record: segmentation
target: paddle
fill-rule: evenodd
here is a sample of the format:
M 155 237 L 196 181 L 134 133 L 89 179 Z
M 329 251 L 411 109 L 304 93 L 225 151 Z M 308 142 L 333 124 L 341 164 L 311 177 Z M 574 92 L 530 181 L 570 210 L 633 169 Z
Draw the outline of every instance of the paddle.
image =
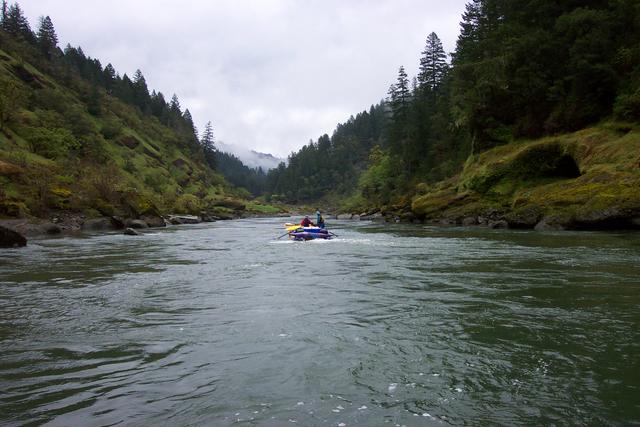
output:
M 289 232 L 286 233 L 276 238 L 276 240 L 288 235 L 289 235 Z

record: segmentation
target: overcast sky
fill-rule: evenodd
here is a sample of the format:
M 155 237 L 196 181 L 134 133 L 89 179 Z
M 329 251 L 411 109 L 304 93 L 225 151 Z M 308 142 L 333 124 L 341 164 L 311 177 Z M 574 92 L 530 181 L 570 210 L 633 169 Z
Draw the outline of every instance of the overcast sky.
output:
M 415 75 L 427 35 L 435 30 L 448 53 L 454 50 L 465 0 L 228 0 L 224 1 L 172 0 L 23 0 L 19 2 L 35 31 L 39 16 L 51 16 L 62 48 L 68 43 L 83 48 L 85 54 L 98 59 L 105 65 L 111 62 L 119 73 L 132 76 L 137 68 L 142 71 L 150 89 L 162 92 L 167 100 L 176 93 L 183 109 L 189 108 L 200 131 L 208 120 L 212 122 L 216 139 L 284 157 L 325 133 L 331 134 L 336 125 L 381 100 L 396 78 L 399 66 L 404 65 L 410 76 Z

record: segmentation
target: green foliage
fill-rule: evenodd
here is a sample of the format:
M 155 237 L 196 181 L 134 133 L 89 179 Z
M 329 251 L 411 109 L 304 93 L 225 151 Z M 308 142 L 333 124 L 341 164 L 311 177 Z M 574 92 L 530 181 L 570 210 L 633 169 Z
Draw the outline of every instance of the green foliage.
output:
M 178 197 L 175 203 L 175 210 L 177 213 L 197 215 L 202 211 L 203 206 L 199 198 L 192 194 L 185 194 Z
M 20 8 L 11 6 L 11 19 L 3 19 L 0 31 L 0 161 L 7 161 L 21 172 L 0 177 L 3 192 L 0 210 L 0 215 L 49 215 L 51 210 L 74 210 L 92 214 L 136 216 L 145 213 L 159 213 L 159 208 L 173 210 L 176 203 L 184 210 L 196 211 L 208 195 L 215 194 L 219 200 L 230 194 L 247 195 L 245 191 L 232 189 L 226 181 L 205 164 L 205 156 L 196 136 L 193 120 L 187 110 L 183 114 L 176 95 L 169 104 L 160 92 L 149 93 L 144 76 L 138 69 L 132 79 L 119 75 L 111 64 L 103 68 L 99 61 L 86 55 L 80 47 L 66 46 L 63 52 L 57 48 L 57 36 L 49 17 L 41 18 L 37 37 L 31 32 Z M 119 143 L 124 136 L 129 136 L 139 143 L 127 145 Z M 178 169 L 170 161 L 177 158 L 183 159 L 184 166 Z
M 144 181 L 145 185 L 153 190 L 158 193 L 161 193 L 163 189 L 170 185 L 171 181 L 166 170 L 160 169 L 153 169 L 145 176 Z
M 26 101 L 26 93 L 22 86 L 13 80 L 5 78 L 0 78 L 0 131 L 2 130 L 16 118 L 17 113 L 24 105 Z
M 100 132 L 104 138 L 110 140 L 114 140 L 118 137 L 122 135 L 123 127 L 122 123 L 118 120 L 114 118 L 109 118 L 104 120 L 101 127 Z
M 358 129 L 344 140 L 331 136 L 329 154 L 320 153 L 319 143 L 312 142 L 290 157 L 288 163 L 269 173 L 267 188 L 273 193 L 290 201 L 309 201 L 337 194 L 352 195 L 357 187 L 361 197 L 373 203 L 384 204 L 399 193 L 409 193 L 415 182 L 426 181 L 432 183 L 451 177 L 460 171 L 467 156 L 484 152 L 523 137 L 528 138 L 580 129 L 615 114 L 626 121 L 637 122 L 640 118 L 640 9 L 636 0 L 624 0 L 605 2 L 515 2 L 507 0 L 472 0 L 466 6 L 451 67 L 435 32 L 430 34 L 420 60 L 420 70 L 412 89 L 404 67 L 400 67 L 397 80 L 389 90 L 389 97 L 378 109 L 383 113 L 375 119 L 376 132 L 367 134 L 361 130 L 372 122 L 361 117 L 354 121 Z M 510 193 L 530 179 L 541 181 L 563 177 L 576 177 L 578 169 L 570 153 L 559 153 L 557 145 L 549 144 L 522 153 L 520 158 L 482 173 L 464 173 L 461 188 L 481 192 Z M 366 158 L 374 142 L 384 148 L 390 157 L 382 159 Z M 332 184 L 329 188 L 322 187 L 320 176 L 328 176 Z M 344 159 L 350 159 L 350 153 L 357 153 L 351 167 L 345 167 Z M 337 167 L 320 163 L 329 158 Z
M 246 210 L 250 212 L 254 212 L 262 214 L 268 214 L 273 215 L 282 212 L 282 209 L 276 206 L 260 203 L 256 201 L 246 204 Z
M 352 117 L 346 122 L 338 125 L 331 137 L 325 134 L 315 142 L 311 142 L 296 153 L 289 155 L 288 164 L 283 163 L 268 172 L 266 186 L 267 193 L 271 194 L 273 200 L 296 203 L 316 200 L 329 194 L 347 195 L 352 193 L 357 186 L 358 176 L 368 163 L 370 151 L 381 139 L 388 120 L 385 105 L 377 105 Z
M 216 152 L 210 123 L 200 141 L 189 110 L 182 107 L 174 94 L 169 103 L 161 92 L 150 92 L 140 69 L 130 78 L 86 55 L 81 48 L 67 45 L 62 53 L 57 49 L 57 37 L 50 19 L 42 18 L 36 38 L 17 4 L 7 10 L 0 31 L 1 54 L 0 59 L 0 155 L 29 170 L 19 179 L 12 177 L 9 184 L 22 198 L 11 202 L 23 203 L 33 214 L 64 206 L 100 207 L 101 211 L 139 210 L 122 201 L 123 188 L 131 189 L 127 194 L 144 195 L 150 206 L 177 207 L 193 213 L 225 193 L 241 197 L 265 192 L 268 199 L 299 203 L 346 198 L 352 207 L 392 203 L 413 192 L 419 182 L 429 183 L 413 201 L 421 213 L 446 208 L 462 214 L 468 205 L 494 210 L 512 206 L 505 199 L 519 193 L 523 215 L 533 212 L 521 190 L 531 185 L 556 191 L 555 181 L 584 181 L 594 157 L 606 158 L 620 168 L 637 168 L 637 157 L 620 142 L 608 145 L 606 151 L 596 144 L 548 140 L 528 146 L 512 141 L 580 129 L 614 115 L 627 122 L 613 126 L 615 135 L 633 130 L 640 117 L 640 8 L 636 0 L 574 2 L 471 0 L 466 6 L 451 66 L 436 34 L 429 34 L 414 84 L 402 66 L 386 100 L 338 125 L 332 135 L 323 135 L 289 156 L 288 161 L 267 174 L 249 169 L 232 157 Z M 49 182 L 42 175 L 60 169 L 75 170 L 75 183 Z M 573 187 L 591 194 L 588 203 L 605 204 L 611 194 L 593 196 L 594 184 Z M 117 163 L 109 182 L 99 182 L 100 168 Z M 44 187 L 70 188 L 69 198 L 62 198 Z M 245 189 L 231 190 L 214 168 Z M 125 135 L 133 135 L 140 144 L 128 146 L 117 143 Z M 608 176 L 620 178 L 623 170 L 607 170 Z M 457 179 L 467 156 L 473 156 Z M 502 152 L 501 162 L 490 160 Z M 182 159 L 180 166 L 168 159 Z M 565 215 L 579 215 L 575 208 Z M 628 195 L 627 187 L 616 190 Z
M 566 226 L 580 227 L 591 223 L 628 216 L 640 211 L 640 193 L 636 190 L 640 184 L 640 173 L 637 154 L 640 150 L 640 134 L 635 130 L 620 133 L 614 123 L 598 128 L 591 128 L 572 134 L 528 142 L 514 143 L 494 148 L 474 157 L 467 162 L 464 172 L 458 177 L 434 187 L 426 187 L 413 199 L 412 210 L 417 216 L 429 219 L 447 219 L 458 223 L 467 216 L 504 214 L 512 227 L 532 227 L 544 217 L 551 223 Z
M 640 121 L 640 89 L 639 89 L 632 93 L 619 95 L 614 106 L 615 115 L 619 118 L 625 120 Z
M 37 34 L 37 41 L 40 48 L 43 54 L 49 59 L 53 57 L 57 48 L 58 39 L 52 22 L 49 16 L 40 18 L 39 27 Z
M 575 160 L 568 151 L 569 147 L 565 144 L 552 140 L 528 145 L 518 151 L 510 147 L 509 156 L 501 157 L 499 161 L 488 163 L 484 155 L 475 160 L 467 163 L 459 181 L 458 189 L 463 191 L 468 190 L 484 194 L 491 192 L 506 194 L 511 193 L 520 187 L 531 185 L 535 182 L 543 182 L 549 179 L 575 178 L 581 175 Z
M 385 204 L 389 203 L 393 195 L 396 185 L 396 179 L 398 176 L 397 169 L 398 165 L 391 156 L 383 152 L 378 147 L 374 147 L 370 156 L 371 162 L 371 166 L 360 175 L 358 186 L 359 190 L 364 198 L 372 202 L 379 204 Z
M 482 150 L 511 140 L 510 134 L 517 136 L 537 136 L 543 133 L 579 129 L 610 114 L 617 89 L 630 75 L 629 59 L 638 43 L 640 10 L 629 1 L 609 2 L 596 2 L 581 7 L 570 2 L 556 3 L 533 2 L 529 5 L 503 0 L 477 0 L 468 5 L 462 24 L 463 28 L 454 57 L 454 96 L 459 120 L 468 126 L 476 142 L 476 149 Z
M 267 176 L 261 168 L 255 169 L 247 167 L 235 156 L 228 153 L 216 151 L 215 154 L 216 158 L 215 163 L 217 169 L 229 182 L 238 187 L 246 189 L 249 193 L 247 196 L 248 198 L 251 194 L 258 197 L 264 189 Z
M 37 127 L 26 130 L 28 136 L 26 138 L 30 145 L 32 151 L 44 157 L 52 159 L 66 157 L 71 150 L 79 149 L 80 145 L 73 135 L 68 129 L 58 128 Z
M 423 57 L 420 60 L 420 68 L 417 80 L 422 96 L 429 96 L 439 88 L 444 81 L 448 71 L 447 57 L 440 40 L 436 33 L 432 32 L 427 38 L 425 49 L 422 53 Z

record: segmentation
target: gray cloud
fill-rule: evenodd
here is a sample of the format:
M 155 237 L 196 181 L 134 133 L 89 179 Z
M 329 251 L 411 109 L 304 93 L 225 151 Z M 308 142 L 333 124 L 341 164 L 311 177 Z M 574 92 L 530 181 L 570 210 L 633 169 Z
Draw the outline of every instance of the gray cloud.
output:
M 423 0 L 351 0 L 300 1 L 288 0 L 168 1 L 146 0 L 105 2 L 81 0 L 31 0 L 20 3 L 35 30 L 38 15 L 50 15 L 62 45 L 82 46 L 86 54 L 112 64 L 121 73 L 133 74 L 137 68 L 141 69 L 150 88 L 163 92 L 167 98 L 176 92 L 183 108 L 189 108 L 199 128 L 212 121 L 216 138 L 226 142 L 284 156 L 324 133 L 330 133 L 337 124 L 383 98 L 396 77 L 398 67 L 403 64 L 410 74 L 415 74 L 427 34 L 434 31 L 440 36 L 447 51 L 453 51 L 459 30 L 459 22 L 466 0 L 439 1 Z

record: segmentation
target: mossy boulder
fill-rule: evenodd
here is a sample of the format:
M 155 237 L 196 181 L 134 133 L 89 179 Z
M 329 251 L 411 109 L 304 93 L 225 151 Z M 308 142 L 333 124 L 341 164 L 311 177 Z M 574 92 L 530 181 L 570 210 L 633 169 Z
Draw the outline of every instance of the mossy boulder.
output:
M 25 203 L 23 202 L 12 200 L 0 200 L 0 217 L 12 217 L 14 218 L 23 217 L 29 214 L 29 210 Z
M 569 152 L 568 147 L 557 141 L 536 143 L 522 148 L 514 153 L 495 159 L 491 159 L 486 156 L 480 156 L 476 162 L 469 162 L 463 172 L 458 188 L 463 191 L 468 190 L 483 194 L 491 192 L 508 196 L 521 187 L 531 185 L 532 182 L 563 178 L 575 178 L 580 176 L 580 169 L 575 159 Z
M 444 220 L 448 223 L 472 223 L 466 218 L 477 218 L 480 224 L 506 220 L 510 228 L 534 228 L 542 230 L 579 229 L 638 228 L 634 219 L 640 217 L 640 174 L 637 155 L 640 151 L 640 132 L 631 130 L 623 134 L 612 131 L 605 126 L 538 141 L 525 141 L 500 146 L 470 158 L 461 174 L 447 183 L 440 183 L 430 186 L 421 186 L 412 204 L 412 210 L 420 219 L 438 222 Z

